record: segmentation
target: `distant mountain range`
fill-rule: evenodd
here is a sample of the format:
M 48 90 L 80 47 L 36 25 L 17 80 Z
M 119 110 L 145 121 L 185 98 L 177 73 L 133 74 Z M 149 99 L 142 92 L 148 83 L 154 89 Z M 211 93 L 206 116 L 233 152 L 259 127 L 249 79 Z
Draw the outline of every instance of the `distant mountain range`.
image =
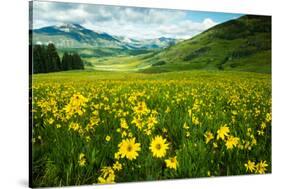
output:
M 33 30 L 33 44 L 43 44 L 54 43 L 57 48 L 64 48 L 62 49 L 71 48 L 101 48 L 124 49 L 128 50 L 141 49 L 154 49 L 165 48 L 171 45 L 176 44 L 179 40 L 175 39 L 162 37 L 160 38 L 139 40 L 128 38 L 121 36 L 113 36 L 106 33 L 100 33 L 86 28 L 78 24 L 62 24 L 64 25 L 51 26 L 45 27 L 38 29 Z

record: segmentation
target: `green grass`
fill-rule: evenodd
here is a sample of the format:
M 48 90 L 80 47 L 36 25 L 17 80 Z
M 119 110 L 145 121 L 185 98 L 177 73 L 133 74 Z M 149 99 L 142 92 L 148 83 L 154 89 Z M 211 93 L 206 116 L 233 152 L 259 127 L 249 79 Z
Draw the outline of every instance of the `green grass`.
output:
M 116 56 L 112 57 L 94 58 L 85 58 L 84 60 L 91 63 L 93 69 L 97 70 L 106 71 L 121 71 L 126 72 L 128 71 L 133 72 L 146 69 L 150 67 L 151 65 L 142 59 L 148 55 L 146 54 L 142 55 L 134 56 Z
M 116 160 L 114 155 L 119 149 L 118 144 L 129 136 L 122 136 L 118 129 L 132 135 L 141 146 L 141 150 L 135 160 L 130 160 L 123 158 L 118 160 L 124 166 L 120 171 L 114 170 L 115 182 L 125 182 L 215 176 L 238 175 L 249 174 L 244 165 L 250 160 L 256 163 L 266 161 L 268 165 L 265 172 L 271 173 L 271 75 L 267 74 L 231 71 L 190 71 L 157 73 L 113 72 L 86 70 L 82 71 L 73 71 L 34 75 L 32 80 L 33 100 L 32 159 L 32 187 L 81 185 L 97 183 L 99 178 L 102 174 L 101 169 L 106 166 L 112 167 Z M 147 129 L 146 121 L 150 115 L 157 119 L 157 123 L 151 128 L 151 134 L 147 135 L 144 129 L 140 131 L 132 121 L 136 114 L 134 109 L 139 103 L 144 101 L 150 111 L 145 115 L 140 116 Z M 149 148 L 150 143 L 157 134 L 168 140 L 169 148 L 164 158 L 154 158 Z M 218 129 L 225 124 L 231 129 L 229 134 L 239 138 L 239 144 L 232 149 L 226 149 L 225 141 L 216 139 Z M 78 93 L 89 100 L 78 106 L 83 111 L 82 115 L 67 113 L 65 108 Z M 164 160 L 176 155 L 179 164 L 176 170 L 167 168 Z M 204 135 L 208 131 L 212 132 L 215 138 L 206 144 Z M 85 153 L 86 166 L 79 166 L 79 153 Z M 120 128 L 120 118 L 126 119 L 129 129 Z M 78 123 L 81 129 L 75 130 L 70 128 L 71 123 Z M 89 129 L 94 120 L 99 122 Z M 261 124 L 266 122 L 266 127 L 261 130 Z M 111 136 L 110 142 L 105 140 L 106 136 Z M 183 127 L 185 123 L 189 126 L 189 129 Z M 264 131 L 263 135 L 259 135 L 258 131 Z M 198 124 L 193 120 L 198 118 Z M 157 114 L 151 112 L 156 110 Z

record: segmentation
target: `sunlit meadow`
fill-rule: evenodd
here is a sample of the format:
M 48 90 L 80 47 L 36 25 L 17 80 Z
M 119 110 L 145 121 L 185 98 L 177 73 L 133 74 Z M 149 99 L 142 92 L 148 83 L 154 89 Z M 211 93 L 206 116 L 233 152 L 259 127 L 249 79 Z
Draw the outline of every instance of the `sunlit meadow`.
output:
M 32 140 L 33 186 L 59 186 L 103 183 L 111 183 L 186 178 L 271 173 L 271 75 L 243 72 L 194 71 L 154 74 L 82 71 L 80 72 L 70 72 L 34 75 L 32 81 L 32 107 L 33 117 Z

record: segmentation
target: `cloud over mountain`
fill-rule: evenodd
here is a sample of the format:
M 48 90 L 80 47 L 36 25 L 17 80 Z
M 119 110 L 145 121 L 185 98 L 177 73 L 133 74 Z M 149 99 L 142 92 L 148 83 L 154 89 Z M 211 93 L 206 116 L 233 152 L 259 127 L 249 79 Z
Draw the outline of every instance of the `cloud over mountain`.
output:
M 190 11 L 159 9 L 155 9 L 131 7 L 112 6 L 87 4 L 69 3 L 43 2 L 35 1 L 34 4 L 33 28 L 37 28 L 65 23 L 76 23 L 91 29 L 108 33 L 112 35 L 124 36 L 137 39 L 146 38 L 168 37 L 175 38 L 188 38 L 197 34 L 217 24 L 217 22 L 211 18 L 206 17 L 201 20 L 193 20 L 189 18 Z

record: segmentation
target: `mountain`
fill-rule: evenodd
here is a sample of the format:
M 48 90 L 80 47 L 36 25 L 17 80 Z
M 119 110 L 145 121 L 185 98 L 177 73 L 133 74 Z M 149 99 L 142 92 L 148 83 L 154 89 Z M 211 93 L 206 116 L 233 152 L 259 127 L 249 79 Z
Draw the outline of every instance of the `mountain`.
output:
M 163 37 L 155 39 L 148 39 L 140 40 L 132 39 L 121 36 L 112 36 L 106 33 L 101 33 L 97 32 L 87 29 L 80 25 L 76 24 L 63 24 L 63 25 L 43 27 L 43 28 L 33 30 L 33 44 L 47 44 L 51 42 L 55 44 L 57 48 L 100 48 L 123 49 L 127 50 L 154 49 L 165 48 L 171 45 L 174 45 L 178 40 L 170 38 Z
M 246 15 L 237 19 L 231 20 L 215 26 L 190 39 L 182 41 L 159 52 L 147 57 L 144 61 L 153 65 L 143 72 L 158 72 L 184 70 L 197 69 L 208 69 L 231 70 L 249 71 L 271 73 L 271 16 L 260 16 Z
M 110 35 L 105 33 L 99 33 L 85 28 L 80 25 L 76 24 L 65 24 L 57 26 L 51 26 L 45 27 L 38 29 L 33 30 L 33 44 L 46 44 L 51 42 L 55 44 L 57 48 L 95 48 L 99 47 L 114 48 L 124 49 L 129 48 L 121 42 Z
M 175 44 L 181 40 L 172 38 L 163 37 L 151 39 L 134 39 L 122 36 L 115 36 L 115 38 L 133 48 L 140 49 L 159 49 L 168 47 Z

